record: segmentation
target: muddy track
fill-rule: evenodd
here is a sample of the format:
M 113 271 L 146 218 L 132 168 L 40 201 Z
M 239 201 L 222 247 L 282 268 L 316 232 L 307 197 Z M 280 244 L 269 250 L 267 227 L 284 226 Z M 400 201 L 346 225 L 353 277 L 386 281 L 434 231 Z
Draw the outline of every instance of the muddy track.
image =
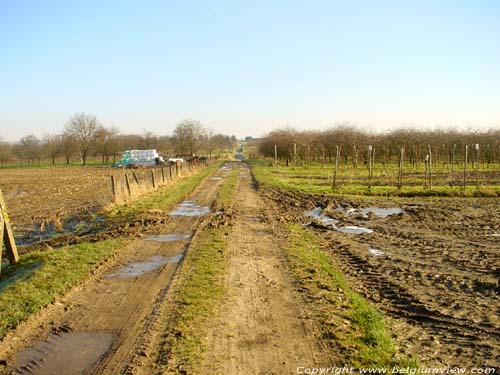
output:
M 207 337 L 208 347 L 203 364 L 197 373 L 204 374 L 289 374 L 296 373 L 299 366 L 309 366 L 329 363 L 329 358 L 320 346 L 313 322 L 305 318 L 305 308 L 303 300 L 289 272 L 282 247 L 287 243 L 278 241 L 276 217 L 255 190 L 248 170 L 243 166 L 235 198 L 238 213 L 228 239 L 228 269 L 225 276 L 224 283 L 227 291 L 213 319 L 213 324 Z
M 118 374 L 132 371 L 134 358 L 141 355 L 143 346 L 154 327 L 159 308 L 164 301 L 171 281 L 186 250 L 189 246 L 191 236 L 195 233 L 201 222 L 200 214 L 207 214 L 215 201 L 218 190 L 224 179 L 205 178 L 188 200 L 179 206 L 176 217 L 157 229 L 164 234 L 179 234 L 179 236 L 156 237 L 134 241 L 119 252 L 116 257 L 97 270 L 97 274 L 92 280 L 73 290 L 60 300 L 18 327 L 15 331 L 9 333 L 0 345 L 0 358 L 7 359 L 7 368 L 3 373 L 16 374 L 38 374 L 51 373 L 55 367 L 73 374 L 77 369 L 94 374 Z M 89 348 L 99 347 L 101 351 L 85 357 Z M 223 178 L 229 172 L 226 168 L 215 175 Z M 73 348 L 71 353 L 65 353 L 65 347 Z M 83 364 L 77 357 L 87 358 Z
M 451 200 L 365 199 L 315 196 L 264 188 L 261 194 L 279 204 L 278 209 L 284 220 L 297 221 L 306 224 L 323 238 L 339 267 L 349 278 L 354 287 L 378 306 L 384 312 L 398 321 L 402 318 L 410 327 L 400 326 L 398 334 L 401 345 L 410 348 L 418 354 L 424 364 L 484 366 L 500 366 L 500 329 L 499 312 L 500 300 L 496 286 L 500 268 L 498 256 L 498 238 L 492 236 L 500 227 L 500 213 L 497 199 L 485 199 Z M 324 207 L 327 214 L 350 225 L 361 225 L 373 229 L 373 234 L 348 235 L 335 231 L 302 215 L 303 211 L 316 206 Z M 385 218 L 350 216 L 335 209 L 340 206 L 354 208 L 375 205 L 395 205 L 405 209 L 405 214 Z M 377 249 L 379 256 L 370 254 L 367 249 Z

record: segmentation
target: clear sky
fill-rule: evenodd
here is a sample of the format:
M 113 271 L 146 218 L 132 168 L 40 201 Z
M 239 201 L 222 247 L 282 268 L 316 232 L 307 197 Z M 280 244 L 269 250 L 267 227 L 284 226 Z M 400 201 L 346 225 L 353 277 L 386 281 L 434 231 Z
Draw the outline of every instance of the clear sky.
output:
M 198 119 L 216 131 L 240 136 L 259 135 L 277 127 L 289 125 L 301 128 L 323 128 L 339 122 L 351 121 L 366 129 L 383 130 L 407 124 L 430 127 L 445 126 L 500 127 L 500 1 L 473 0 L 297 1 L 293 0 L 211 1 L 178 0 L 138 1 L 0 0 L 0 138 L 12 141 L 29 134 L 58 133 L 75 112 L 83 111 L 95 114 L 105 126 L 117 126 L 123 133 L 142 133 L 144 128 L 159 134 L 169 134 L 177 122 L 187 117 Z

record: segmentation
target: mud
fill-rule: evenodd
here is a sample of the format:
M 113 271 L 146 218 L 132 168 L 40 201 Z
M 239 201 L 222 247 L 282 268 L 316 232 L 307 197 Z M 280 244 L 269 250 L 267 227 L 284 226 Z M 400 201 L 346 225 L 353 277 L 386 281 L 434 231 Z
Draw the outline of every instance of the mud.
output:
M 92 333 L 88 332 L 78 333 L 70 333 L 64 332 L 59 334 L 51 334 L 47 340 L 36 344 L 18 353 L 15 360 L 15 373 L 25 375 L 50 375 L 57 374 L 66 375 L 91 373 L 93 366 L 110 350 L 113 340 L 113 334 L 109 333 Z
M 500 200 L 496 198 L 458 198 L 432 199 L 340 197 L 312 195 L 266 188 L 260 192 L 276 205 L 276 214 L 286 221 L 311 224 L 311 218 L 303 215 L 304 211 L 324 206 L 322 213 L 349 226 L 366 226 L 374 230 L 370 235 L 347 236 L 316 220 L 308 227 L 325 240 L 326 248 L 355 289 L 374 303 L 392 320 L 398 345 L 404 351 L 416 353 L 422 365 L 471 367 L 478 366 L 500 366 L 500 296 L 497 289 L 500 273 L 500 258 L 498 254 L 498 238 L 492 235 L 500 232 Z M 386 216 L 367 213 L 367 218 L 360 212 L 365 207 L 398 208 L 405 211 Z M 373 253 L 374 249 L 383 249 L 384 255 Z

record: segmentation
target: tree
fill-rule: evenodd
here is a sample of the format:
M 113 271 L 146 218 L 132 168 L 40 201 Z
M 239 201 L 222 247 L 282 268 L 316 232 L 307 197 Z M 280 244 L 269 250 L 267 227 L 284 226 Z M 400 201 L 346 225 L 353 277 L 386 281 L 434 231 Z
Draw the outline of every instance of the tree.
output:
M 41 148 L 39 139 L 33 135 L 29 135 L 22 138 L 18 144 L 16 144 L 13 151 L 21 160 L 25 160 L 32 163 L 36 160 L 40 161 L 41 157 Z
M 92 147 L 95 146 L 95 141 L 98 130 L 100 126 L 98 121 L 95 115 L 83 113 L 76 113 L 68 122 L 65 128 L 65 133 L 74 140 L 75 144 L 79 151 L 83 166 L 85 166 L 88 155 Z
M 1 142 L 0 140 L 0 164 L 4 164 L 10 161 L 12 157 L 12 145 L 6 142 Z
M 96 151 L 101 155 L 103 164 L 109 162 L 109 156 L 113 154 L 114 161 L 115 161 L 119 146 L 118 138 L 119 134 L 119 130 L 115 127 L 108 129 L 101 126 L 96 132 Z
M 187 119 L 182 121 L 178 124 L 174 130 L 173 136 L 173 140 L 177 154 L 185 155 L 188 154 L 193 155 L 198 151 L 200 144 L 200 139 L 204 134 L 204 130 L 203 126 L 200 121 L 195 120 Z
M 50 158 L 53 165 L 55 164 L 55 160 L 60 154 L 61 156 L 61 148 L 62 150 L 61 143 L 61 135 L 54 135 L 49 134 L 44 136 L 43 143 L 43 153 Z

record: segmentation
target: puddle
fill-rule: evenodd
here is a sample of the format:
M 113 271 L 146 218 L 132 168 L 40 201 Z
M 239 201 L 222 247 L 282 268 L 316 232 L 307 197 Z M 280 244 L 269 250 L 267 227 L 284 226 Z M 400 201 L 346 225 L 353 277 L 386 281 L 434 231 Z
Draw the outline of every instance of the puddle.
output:
M 47 341 L 37 343 L 31 348 L 26 349 L 17 354 L 15 361 L 16 363 L 16 372 L 20 374 L 28 374 L 47 375 L 58 374 L 65 375 L 90 373 L 92 367 L 110 350 L 113 340 L 113 335 L 109 333 L 63 333 L 61 334 L 51 334 Z
M 380 218 L 385 218 L 392 215 L 400 214 L 405 212 L 403 209 L 395 207 L 389 208 L 372 207 L 368 207 L 368 208 L 361 209 L 361 211 L 360 211 L 362 215 L 367 215 L 371 213 Z
M 355 226 L 337 226 L 341 221 L 331 218 L 330 218 L 321 214 L 322 209 L 321 207 L 317 207 L 310 211 L 306 211 L 304 214 L 305 216 L 310 217 L 316 220 L 324 225 L 329 227 L 340 232 L 348 234 L 368 234 L 373 233 L 373 230 L 371 229 Z
M 392 215 L 400 214 L 406 212 L 402 209 L 397 207 L 384 208 L 380 207 L 369 207 L 361 209 L 351 208 L 346 209 L 345 207 L 340 206 L 335 210 L 339 212 L 344 212 L 345 215 L 350 216 L 358 213 L 365 217 L 366 217 L 370 214 L 372 214 L 379 218 L 385 218 Z
M 335 219 L 329 218 L 323 215 L 321 215 L 322 208 L 321 207 L 317 207 L 311 211 L 307 211 L 303 214 L 305 214 L 305 216 L 313 218 L 321 223 L 326 226 L 331 226 L 336 227 L 336 226 L 339 222 L 339 221 Z
M 144 239 L 150 241 L 167 242 L 180 241 L 184 240 L 189 239 L 191 238 L 191 234 L 176 233 L 173 233 L 169 234 L 162 234 L 154 236 L 149 236 Z
M 178 263 L 182 258 L 184 254 L 179 254 L 171 257 L 159 256 L 151 256 L 148 260 L 139 262 L 131 262 L 117 271 L 106 275 L 105 278 L 112 278 L 116 277 L 121 278 L 129 278 L 141 276 L 147 273 L 157 269 L 168 263 Z
M 369 254 L 376 256 L 382 256 L 386 254 L 381 250 L 371 248 L 369 249 L 368 250 Z
M 373 230 L 371 229 L 355 226 L 347 226 L 343 227 L 334 227 L 334 229 L 340 232 L 348 234 L 368 234 L 373 233 Z
M 195 202 L 190 200 L 186 200 L 179 205 L 176 209 L 170 212 L 170 216 L 176 217 L 177 216 L 191 217 L 196 216 L 202 216 L 207 214 L 210 212 L 210 208 L 206 206 L 202 206 L 195 204 Z

